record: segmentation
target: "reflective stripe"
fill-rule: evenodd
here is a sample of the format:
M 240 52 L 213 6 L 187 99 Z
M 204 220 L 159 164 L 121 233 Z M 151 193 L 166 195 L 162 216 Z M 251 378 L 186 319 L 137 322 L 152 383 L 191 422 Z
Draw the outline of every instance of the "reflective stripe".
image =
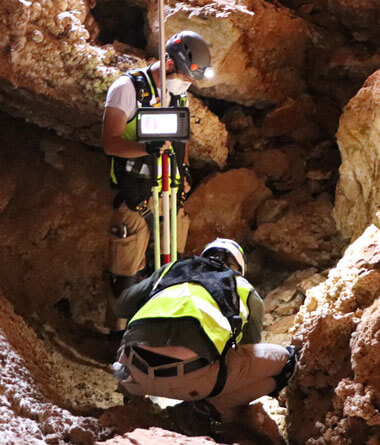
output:
M 239 295 L 241 296 L 240 299 L 240 313 L 243 317 L 243 319 L 248 318 L 249 315 L 248 298 L 251 291 L 255 289 L 253 287 L 244 277 L 240 276 L 237 276 L 236 278 L 238 290 Z
M 173 266 L 174 262 L 170 263 L 169 264 L 163 272 L 156 283 L 155 284 L 152 290 L 155 290 L 163 278 L 170 269 Z
M 117 180 L 114 170 L 114 159 L 112 156 L 111 161 L 111 165 L 110 172 L 111 180 L 113 184 L 117 184 L 118 183 Z
M 219 325 L 226 330 L 230 331 L 230 325 L 227 318 L 221 313 L 220 309 L 216 305 L 204 300 L 197 296 L 192 294 L 189 283 L 184 283 L 180 285 L 182 289 L 178 290 L 177 286 L 170 288 L 164 289 L 152 297 L 151 301 L 157 298 L 174 298 L 191 297 L 196 304 L 197 308 L 201 310 L 212 318 Z

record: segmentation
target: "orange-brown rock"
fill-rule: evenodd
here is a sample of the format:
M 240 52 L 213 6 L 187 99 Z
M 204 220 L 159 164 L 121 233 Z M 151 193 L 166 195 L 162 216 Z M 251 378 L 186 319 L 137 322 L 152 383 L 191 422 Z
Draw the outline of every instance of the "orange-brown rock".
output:
M 277 400 L 267 397 L 263 397 L 252 403 L 248 409 L 243 412 L 240 419 L 241 423 L 248 426 L 257 436 L 258 443 L 267 443 L 273 445 L 285 445 L 286 441 L 284 437 L 284 409 L 278 406 Z
M 1 213 L 0 226 L 1 247 L 0 252 L 0 280 L 2 288 L 17 310 L 25 315 L 51 309 L 56 303 L 65 305 L 67 314 L 80 323 L 102 324 L 104 317 L 104 303 L 109 285 L 100 277 L 107 266 L 107 227 L 111 212 L 107 161 L 104 155 L 98 151 L 89 151 L 83 144 L 65 141 L 19 121 L 11 121 L 0 114 L 0 173 L 5 182 L 0 192 Z
M 296 444 L 316 445 L 320 443 L 345 443 L 347 436 L 356 443 L 369 443 L 380 436 L 379 402 L 380 398 L 379 375 L 379 307 L 380 275 L 379 271 L 380 231 L 372 224 L 347 250 L 335 269 L 331 270 L 325 282 L 309 290 L 304 304 L 296 317 L 293 340 L 300 350 L 300 362 L 299 369 L 288 391 L 290 441 Z
M 186 250 L 187 254 L 199 254 L 204 246 L 218 236 L 234 239 L 239 242 L 244 242 L 250 226 L 254 222 L 257 208 L 259 204 L 270 196 L 271 192 L 265 186 L 263 179 L 259 178 L 253 170 L 247 169 L 235 169 L 224 173 L 218 173 L 210 177 L 198 187 L 188 200 L 185 206 L 185 210 L 190 215 L 191 223 Z
M 360 235 L 368 225 L 373 224 L 380 225 L 378 209 L 380 204 L 380 185 L 378 172 L 379 166 L 380 132 L 380 69 L 369 78 L 355 97 L 348 103 L 340 120 L 337 138 L 342 157 L 342 164 L 339 170 L 340 176 L 336 192 L 336 201 L 334 211 L 334 216 L 338 228 L 346 238 L 355 238 Z
M 310 65 L 307 73 L 308 83 L 312 91 L 318 92 L 319 97 L 326 96 L 332 98 L 342 107 L 354 96 L 369 76 L 380 67 L 380 55 L 378 50 L 379 40 L 379 6 L 376 0 L 336 0 L 332 1 L 326 0 L 305 2 L 298 0 L 285 0 L 281 3 L 295 10 L 296 14 L 308 22 L 309 26 L 313 23 L 316 27 L 311 26 L 313 44 L 308 53 Z
M 280 210 L 271 216 L 277 219 L 261 223 L 256 230 L 251 233 L 250 243 L 259 245 L 267 249 L 277 258 L 290 264 L 297 264 L 315 266 L 324 268 L 334 263 L 340 256 L 342 245 L 332 217 L 332 204 L 328 195 L 321 195 L 316 199 L 310 199 L 306 193 L 291 193 L 287 198 L 281 198 L 289 204 L 287 210 L 282 206 Z M 261 220 L 271 220 L 261 214 Z
M 310 42 L 309 28 L 305 21 L 293 15 L 291 11 L 278 3 L 274 4 L 257 0 L 247 0 L 243 2 L 215 1 L 168 2 L 171 9 L 167 8 L 166 31 L 169 35 L 184 29 L 190 29 L 200 33 L 210 44 L 213 67 L 216 75 L 212 80 L 199 82 L 202 94 L 248 105 L 260 106 L 284 101 L 287 97 L 296 97 L 306 89 L 302 74 L 306 60 L 306 52 Z M 150 14 L 150 25 L 154 30 L 157 25 L 157 14 Z
M 198 161 L 210 162 L 221 166 L 225 165 L 228 154 L 228 135 L 224 124 L 212 113 L 203 105 L 201 101 L 192 95 L 189 100 L 190 102 L 190 115 L 191 135 L 189 144 L 190 156 Z
M 284 191 L 296 189 L 305 182 L 305 162 L 302 156 L 301 151 L 297 145 L 286 145 L 279 148 L 272 146 L 268 146 L 263 150 L 253 151 L 246 150 L 235 153 L 233 159 L 233 165 L 253 168 L 258 175 L 268 181 L 274 190 L 279 190 Z
M 363 313 L 361 322 L 358 326 L 357 330 L 353 335 L 351 343 L 352 355 L 352 365 L 355 376 L 355 380 L 359 383 L 367 387 L 373 388 L 378 396 L 380 395 L 380 341 L 379 337 L 380 329 L 380 301 L 378 298 L 372 306 L 368 307 Z M 378 412 L 376 417 L 380 426 L 380 413 Z
M 285 346 L 291 343 L 291 330 L 293 327 L 297 312 L 305 299 L 306 291 L 320 283 L 326 279 L 325 273 L 318 273 L 316 268 L 303 269 L 292 274 L 277 288 L 265 295 L 264 302 L 265 312 L 263 326 L 262 337 L 262 342 L 281 344 Z
M 320 130 L 318 126 L 312 119 L 316 112 L 316 108 L 311 97 L 307 95 L 303 95 L 297 100 L 289 98 L 282 104 L 269 113 L 265 118 L 262 129 L 262 131 L 265 136 L 273 137 L 287 135 L 291 136 L 296 143 L 316 142 L 320 137 Z

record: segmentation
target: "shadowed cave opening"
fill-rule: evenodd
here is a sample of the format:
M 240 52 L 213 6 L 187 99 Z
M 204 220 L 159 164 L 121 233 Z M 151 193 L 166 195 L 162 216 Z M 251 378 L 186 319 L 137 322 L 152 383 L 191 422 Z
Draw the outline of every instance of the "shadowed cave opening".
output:
M 146 25 L 145 17 L 146 11 L 140 7 L 129 3 L 124 0 L 98 0 L 96 5 L 91 11 L 99 27 L 100 31 L 98 37 L 98 41 L 102 44 L 112 43 L 116 40 L 140 49 L 144 49 L 147 42 L 144 33 L 144 29 Z

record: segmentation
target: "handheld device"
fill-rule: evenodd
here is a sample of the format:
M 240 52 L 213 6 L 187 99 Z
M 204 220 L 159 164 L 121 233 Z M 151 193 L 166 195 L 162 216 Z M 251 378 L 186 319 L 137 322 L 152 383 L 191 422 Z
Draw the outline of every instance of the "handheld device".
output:
M 137 140 L 141 141 L 164 140 L 188 142 L 190 135 L 190 123 L 189 108 L 185 107 L 162 107 L 158 108 L 142 107 L 137 110 Z

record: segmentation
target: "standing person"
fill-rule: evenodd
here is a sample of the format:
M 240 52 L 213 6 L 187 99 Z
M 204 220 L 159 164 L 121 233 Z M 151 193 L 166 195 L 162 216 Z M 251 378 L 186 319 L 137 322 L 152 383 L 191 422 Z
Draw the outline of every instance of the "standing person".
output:
M 159 186 L 161 181 L 161 154 L 166 150 L 175 150 L 178 165 L 177 180 L 180 190 L 179 196 L 183 198 L 190 189 L 191 183 L 190 179 L 188 149 L 187 144 L 178 142 L 162 141 L 143 143 L 136 140 L 136 117 L 137 109 L 142 106 L 155 107 L 160 106 L 161 85 L 160 72 L 160 60 L 146 68 L 130 71 L 116 80 L 111 86 L 107 94 L 103 123 L 103 141 L 105 153 L 111 157 L 111 185 L 117 192 L 113 202 L 114 212 L 111 223 L 110 238 L 110 257 L 111 285 L 116 299 L 122 290 L 138 281 L 137 274 L 145 268 L 146 256 L 152 225 L 152 175 L 153 165 L 158 157 L 158 174 Z M 166 43 L 166 56 L 165 67 L 166 71 L 167 103 L 171 106 L 187 106 L 187 90 L 195 79 L 202 79 L 210 68 L 210 53 L 207 44 L 199 34 L 191 31 L 182 31 L 169 39 Z M 186 242 L 189 220 L 181 207 L 178 213 L 178 253 L 183 253 Z
M 118 315 L 129 319 L 114 368 L 118 371 L 119 388 L 126 395 L 153 395 L 186 401 L 172 408 L 173 418 L 179 430 L 188 435 L 212 434 L 211 420 L 234 421 L 251 401 L 264 395 L 276 395 L 286 384 L 294 369 L 295 360 L 293 347 L 284 348 L 278 345 L 260 343 L 263 318 L 263 302 L 254 288 L 244 277 L 247 267 L 243 249 L 233 240 L 219 238 L 206 246 L 201 255 L 192 257 L 163 266 L 150 277 L 122 292 L 116 307 Z

